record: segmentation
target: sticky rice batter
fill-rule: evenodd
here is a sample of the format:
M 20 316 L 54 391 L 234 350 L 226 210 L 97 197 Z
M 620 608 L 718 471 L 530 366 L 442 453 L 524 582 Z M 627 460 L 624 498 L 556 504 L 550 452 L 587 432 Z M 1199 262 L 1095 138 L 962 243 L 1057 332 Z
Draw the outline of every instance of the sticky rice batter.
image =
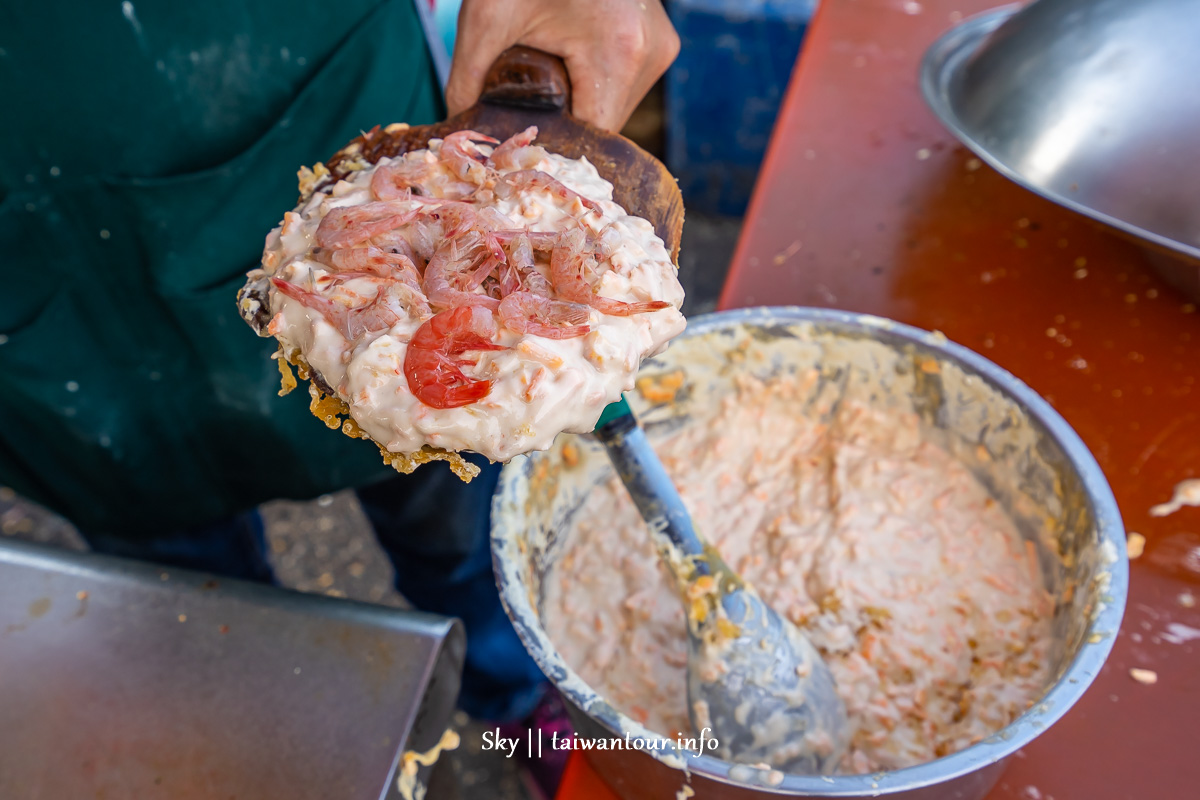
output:
M 404 374 L 407 343 L 431 312 L 410 312 L 385 330 L 369 331 L 351 341 L 320 312 L 272 288 L 269 303 L 273 318 L 267 331 L 279 339 L 285 355 L 299 354 L 348 407 L 351 418 L 379 445 L 392 453 L 413 453 L 428 445 L 450 451 L 472 450 L 499 462 L 549 445 L 560 431 L 590 431 L 603 408 L 631 386 L 642 358 L 658 351 L 686 325 L 679 309 L 684 295 L 670 256 L 648 221 L 627 214 L 612 198 L 613 188 L 588 161 L 547 153 L 533 167 L 598 204 L 599 212 L 587 209 L 577 197 L 563 198 L 541 188 L 527 187 L 506 197 L 491 197 L 487 204 L 510 219 L 512 228 L 555 233 L 578 225 L 595 237 L 611 225 L 621 245 L 606 260 L 595 294 L 627 302 L 664 301 L 670 308 L 618 317 L 591 308 L 586 336 L 558 339 L 519 333 L 501 325 L 494 343 L 503 348 L 471 353 L 463 372 L 471 379 L 492 381 L 489 393 L 480 400 L 454 408 L 433 408 L 415 397 Z M 360 307 L 382 291 L 372 277 L 342 280 L 312 256 L 318 224 L 334 209 L 376 201 L 370 185 L 375 172 L 395 160 L 386 158 L 312 194 L 267 237 L 262 269 L 250 274 L 251 281 L 272 277 L 315 292 L 347 307 Z M 402 156 L 409 162 L 424 160 L 435 170 L 444 168 L 439 161 L 443 141 L 434 138 L 427 149 Z M 480 158 L 492 153 L 492 147 L 475 147 Z M 501 175 L 515 171 L 511 168 L 496 170 Z M 410 208 L 423 206 L 413 199 Z
M 840 772 L 859 773 L 910 766 L 958 751 L 1003 727 L 1035 701 L 1047 682 L 1047 650 L 1053 601 L 1045 590 L 1034 549 L 976 479 L 946 451 L 924 437 L 915 414 L 878 410 L 847 398 L 825 424 L 803 413 L 816 379 L 815 373 L 763 381 L 738 377 L 736 393 L 723 399 L 714 418 L 690 425 L 654 444 L 696 521 L 731 566 L 758 589 L 768 604 L 802 628 L 821 652 L 834 675 L 855 733 Z M 685 676 L 686 650 L 684 614 L 632 502 L 615 478 L 590 493 L 548 578 L 543 621 L 551 640 L 580 676 L 624 713 L 665 736 L 689 735 Z

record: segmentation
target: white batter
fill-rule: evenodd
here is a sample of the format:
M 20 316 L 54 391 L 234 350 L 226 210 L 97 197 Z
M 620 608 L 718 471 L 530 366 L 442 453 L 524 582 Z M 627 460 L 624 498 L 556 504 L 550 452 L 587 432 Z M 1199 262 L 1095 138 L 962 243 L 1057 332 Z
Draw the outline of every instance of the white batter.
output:
M 958 751 L 1003 727 L 1035 701 L 1048 681 L 1046 661 L 1052 601 L 1044 587 L 1033 549 L 975 478 L 943 449 L 922 439 L 916 416 L 870 409 L 848 399 L 829 426 L 801 415 L 817 375 L 763 382 L 740 377 L 737 392 L 723 401 L 715 417 L 654 443 L 697 523 L 730 565 L 759 590 L 768 604 L 800 626 L 827 659 L 855 733 L 840 772 L 859 773 L 910 766 Z M 685 681 L 686 650 L 684 614 L 642 522 L 622 486 L 615 479 L 590 495 L 548 580 L 543 622 L 552 641 L 579 675 L 620 710 L 665 736 L 689 735 Z
M 532 167 L 551 175 L 571 189 L 599 203 L 601 213 L 589 213 L 576 198 L 565 201 L 544 190 L 526 188 L 504 199 L 496 197 L 489 203 L 513 222 L 512 227 L 545 232 L 581 225 L 597 236 L 611 223 L 619 234 L 620 247 L 612 254 L 595 293 L 625 302 L 666 301 L 670 308 L 627 316 L 611 316 L 592 309 L 587 323 L 591 332 L 578 338 L 550 339 L 501 328 L 494 342 L 505 349 L 470 354 L 476 364 L 463 369 L 469 378 L 493 382 L 486 398 L 452 409 L 424 405 L 410 390 L 404 371 L 407 343 L 429 314 L 413 311 L 386 330 L 367 332 L 350 341 L 319 312 L 271 288 L 270 299 L 273 318 L 268 331 L 279 339 L 287 355 L 299 353 L 347 405 L 354 421 L 376 442 L 392 453 L 414 453 L 426 445 L 451 451 L 473 450 L 497 462 L 549 446 L 559 431 L 591 431 L 603 408 L 630 388 L 642 359 L 659 351 L 686 326 L 679 309 L 685 296 L 669 254 L 648 221 L 629 215 L 612 200 L 612 187 L 586 159 L 573 160 L 549 153 Z M 367 277 L 331 282 L 334 271 L 312 258 L 317 226 L 332 209 L 376 201 L 369 186 L 375 171 L 393 161 L 386 159 L 310 196 L 267 237 L 262 270 L 251 273 L 251 280 L 272 275 L 349 307 L 360 307 L 377 295 L 379 281 Z M 437 164 L 442 141 L 434 139 L 427 151 L 406 156 Z M 478 152 L 486 156 L 492 149 L 482 145 Z

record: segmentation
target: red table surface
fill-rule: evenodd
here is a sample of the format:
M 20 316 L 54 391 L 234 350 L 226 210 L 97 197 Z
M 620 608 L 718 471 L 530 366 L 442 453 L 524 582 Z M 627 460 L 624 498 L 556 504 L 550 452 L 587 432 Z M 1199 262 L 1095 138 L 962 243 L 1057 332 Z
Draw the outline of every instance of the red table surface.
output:
M 1200 476 L 1200 313 L 1152 272 L 1146 253 L 1135 244 L 1006 180 L 962 148 L 925 106 L 918 86 L 919 62 L 929 44 L 963 18 L 998 5 L 994 0 L 824 0 L 810 29 L 774 132 L 721 301 L 721 308 L 788 304 L 833 307 L 880 315 L 943 333 L 1004 366 L 1045 396 L 1077 431 L 1099 461 L 1116 495 L 1127 529 L 1146 536 L 1145 553 L 1132 564 L 1126 616 L 1108 663 L 1087 693 L 1066 716 L 1016 756 L 987 800 L 1173 800 L 1200 796 L 1200 660 L 1197 656 L 1200 610 L 1188 601 L 1200 593 L 1200 508 L 1186 508 L 1163 519 L 1149 516 L 1150 506 L 1168 500 L 1177 481 Z M 581 758 L 575 757 L 559 795 L 560 800 L 607 800 L 614 797 Z M 1138 684 L 1129 673 L 1134 666 L 1156 672 L 1155 685 Z

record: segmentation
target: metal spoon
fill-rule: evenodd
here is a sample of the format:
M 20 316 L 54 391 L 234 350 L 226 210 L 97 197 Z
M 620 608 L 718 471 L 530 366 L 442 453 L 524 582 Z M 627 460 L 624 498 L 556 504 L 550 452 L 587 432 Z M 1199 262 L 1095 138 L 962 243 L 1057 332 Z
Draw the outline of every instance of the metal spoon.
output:
M 595 429 L 622 481 L 650 529 L 660 556 L 676 579 L 688 619 L 688 710 L 694 729 L 718 740 L 713 752 L 727 760 L 750 764 L 764 764 L 784 772 L 816 774 L 832 772 L 846 749 L 849 733 L 846 712 L 828 668 L 810 642 L 796 627 L 765 604 L 756 591 L 737 576 L 695 530 L 688 511 L 624 398 L 606 408 Z

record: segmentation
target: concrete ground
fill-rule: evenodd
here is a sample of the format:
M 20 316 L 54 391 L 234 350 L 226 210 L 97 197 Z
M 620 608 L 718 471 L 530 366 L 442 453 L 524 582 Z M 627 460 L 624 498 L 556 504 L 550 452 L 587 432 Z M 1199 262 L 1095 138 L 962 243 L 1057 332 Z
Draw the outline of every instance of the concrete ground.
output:
M 275 501 L 262 506 L 271 558 L 280 584 L 291 589 L 400 607 L 407 604 L 392 586 L 392 569 L 378 545 L 353 493 L 343 492 L 307 502 Z M 477 787 L 488 786 L 487 795 L 496 800 L 528 800 L 531 796 L 523 784 L 515 762 L 480 746 L 486 724 L 459 714 L 455 720 L 463 739 L 462 746 L 448 756 L 431 789 L 428 800 L 479 797 Z M 714 310 L 740 228 L 742 220 L 689 213 L 686 217 L 680 256 L 680 277 L 688 296 L 683 310 L 690 316 Z M 85 543 L 69 522 L 17 496 L 11 489 L 0 487 L 0 534 L 75 549 L 85 549 Z M 651 152 L 661 152 L 661 93 L 656 89 L 634 116 L 625 132 Z

